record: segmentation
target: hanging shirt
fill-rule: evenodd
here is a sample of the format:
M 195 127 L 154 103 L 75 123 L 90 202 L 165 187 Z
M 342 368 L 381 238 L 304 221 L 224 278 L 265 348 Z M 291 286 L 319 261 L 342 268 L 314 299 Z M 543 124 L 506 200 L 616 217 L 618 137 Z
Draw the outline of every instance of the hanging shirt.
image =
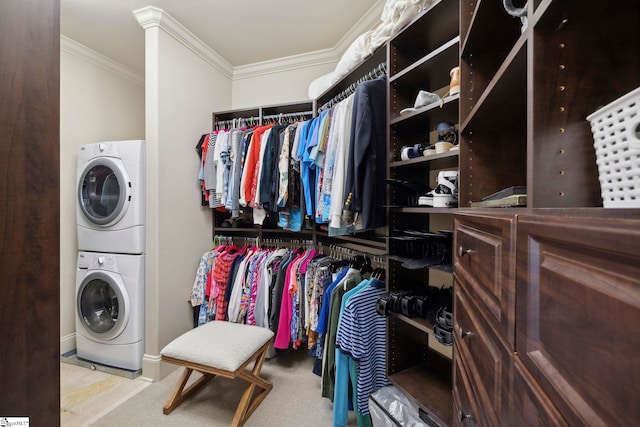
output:
M 386 75 L 377 79 L 363 82 L 358 85 L 354 94 L 353 121 L 351 132 L 351 141 L 347 166 L 347 177 L 345 185 L 345 210 L 361 213 L 363 229 L 370 229 L 386 225 L 386 212 L 384 207 L 386 202 L 385 180 L 386 172 Z
M 349 268 L 348 273 L 342 281 L 332 289 L 330 297 L 329 316 L 326 336 L 325 338 L 322 379 L 322 388 L 321 392 L 322 396 L 333 400 L 334 395 L 335 373 L 335 355 L 336 335 L 342 297 L 347 291 L 353 288 L 361 282 L 362 278 L 359 270 Z
M 253 133 L 247 149 L 246 158 L 244 164 L 241 181 L 240 196 L 240 205 L 245 206 L 252 200 L 251 195 L 251 189 L 254 188 L 254 196 L 255 192 L 254 179 L 258 165 L 261 146 L 262 136 L 264 132 L 271 128 L 274 124 L 269 124 L 267 125 L 256 128 Z
M 341 234 L 345 234 L 347 224 L 343 220 L 343 214 L 346 172 L 351 141 L 350 137 L 352 122 L 353 107 L 354 95 L 352 94 L 341 103 L 344 103 L 344 116 L 341 121 L 341 126 L 338 130 L 334 175 L 332 182 L 332 195 L 330 207 L 330 214 L 329 235 Z
M 291 124 L 285 130 L 283 142 L 279 155 L 278 162 L 278 167 L 279 179 L 277 205 L 280 207 L 284 207 L 288 198 L 288 182 L 289 176 L 290 150 L 293 137 L 295 133 L 296 124 Z
M 386 292 L 384 283 L 374 278 L 370 283 L 363 286 L 360 290 L 350 295 L 345 304 L 344 309 L 340 316 L 336 339 L 336 347 L 353 359 L 357 365 L 357 408 L 361 414 L 369 414 L 368 399 L 370 394 L 385 386 L 390 384 L 386 372 L 386 318 L 377 314 L 375 308 L 377 299 Z
M 302 134 L 298 153 L 300 160 L 300 167 L 302 183 L 302 189 L 306 208 L 304 214 L 308 216 L 313 216 L 315 192 L 315 162 L 309 158 L 310 151 L 315 143 L 317 143 L 317 131 L 320 120 L 320 116 L 310 120 L 309 124 L 306 128 L 306 134 Z

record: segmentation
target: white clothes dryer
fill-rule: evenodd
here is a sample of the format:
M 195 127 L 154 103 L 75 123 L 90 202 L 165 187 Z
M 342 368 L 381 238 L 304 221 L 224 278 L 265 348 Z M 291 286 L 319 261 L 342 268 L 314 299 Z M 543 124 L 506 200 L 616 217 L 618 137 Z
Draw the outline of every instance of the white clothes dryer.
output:
M 127 140 L 95 143 L 80 146 L 78 157 L 77 182 L 77 227 L 78 249 L 82 251 L 92 251 L 109 253 L 144 254 L 145 232 L 144 148 L 144 140 Z
M 134 371 L 141 370 L 144 347 L 144 264 L 145 256 L 88 252 L 79 252 L 77 261 L 76 284 L 76 349 L 78 358 L 108 366 Z

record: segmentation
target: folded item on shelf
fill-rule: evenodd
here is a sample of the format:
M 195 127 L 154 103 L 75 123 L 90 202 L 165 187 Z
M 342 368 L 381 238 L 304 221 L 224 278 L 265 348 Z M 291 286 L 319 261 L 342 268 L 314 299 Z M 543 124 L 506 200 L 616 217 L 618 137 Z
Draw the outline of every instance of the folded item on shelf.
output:
M 362 61 L 372 55 L 374 51 L 413 20 L 421 12 L 430 6 L 435 0 L 387 0 L 384 4 L 379 25 L 373 29 L 363 33 L 354 40 L 341 57 L 334 70 L 313 80 L 310 84 L 308 90 L 309 99 L 315 99 L 350 72 Z
M 442 103 L 442 99 L 439 95 L 423 90 L 419 90 L 418 94 L 414 103 L 414 107 L 410 108 L 406 108 L 400 111 L 400 115 L 416 111 L 426 106 L 436 103 Z

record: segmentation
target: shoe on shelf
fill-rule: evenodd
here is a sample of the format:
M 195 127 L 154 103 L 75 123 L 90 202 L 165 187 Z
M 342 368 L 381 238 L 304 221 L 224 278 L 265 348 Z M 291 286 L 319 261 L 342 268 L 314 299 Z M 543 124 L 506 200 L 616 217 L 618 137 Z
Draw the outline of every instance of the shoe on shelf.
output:
M 418 144 L 404 146 L 401 148 L 400 157 L 402 161 L 409 160 L 423 155 L 423 151 L 429 146 L 423 143 L 416 143 Z
M 423 195 L 418 198 L 418 206 L 422 206 L 433 207 L 434 194 L 434 190 L 432 190 Z
M 443 122 L 437 125 L 436 129 L 437 137 L 437 141 L 435 144 L 436 153 L 444 153 L 452 149 L 457 146 L 458 142 L 458 133 L 456 129 L 454 124 Z
M 432 190 L 427 185 L 414 181 L 410 181 L 387 178 L 386 183 L 399 189 L 401 193 L 397 195 L 398 200 L 406 199 L 406 207 L 412 207 L 418 205 L 418 200 L 420 196 Z
M 457 66 L 450 70 L 450 75 L 451 79 L 450 82 L 450 86 L 448 94 L 450 96 L 452 96 L 459 93 L 460 91 L 460 68 L 461 67 Z
M 435 145 L 429 145 L 423 150 L 422 155 L 424 156 L 428 156 L 433 155 L 438 153 L 437 148 Z
M 446 171 L 439 171 L 437 179 L 437 185 L 433 192 L 432 207 L 450 207 L 457 201 L 458 191 L 458 170 L 448 170 Z

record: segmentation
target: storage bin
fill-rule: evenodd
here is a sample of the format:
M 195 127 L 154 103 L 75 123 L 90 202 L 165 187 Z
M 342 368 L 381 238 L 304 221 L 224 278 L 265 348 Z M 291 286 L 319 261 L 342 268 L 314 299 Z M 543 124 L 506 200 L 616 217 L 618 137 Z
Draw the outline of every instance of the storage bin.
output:
M 395 386 L 387 386 L 381 388 L 369 396 L 369 409 L 373 427 L 430 427 L 430 425 L 422 421 L 419 414 L 419 409 L 415 403 Z
M 640 87 L 597 110 L 586 118 L 591 124 L 603 204 L 604 208 L 640 208 Z

